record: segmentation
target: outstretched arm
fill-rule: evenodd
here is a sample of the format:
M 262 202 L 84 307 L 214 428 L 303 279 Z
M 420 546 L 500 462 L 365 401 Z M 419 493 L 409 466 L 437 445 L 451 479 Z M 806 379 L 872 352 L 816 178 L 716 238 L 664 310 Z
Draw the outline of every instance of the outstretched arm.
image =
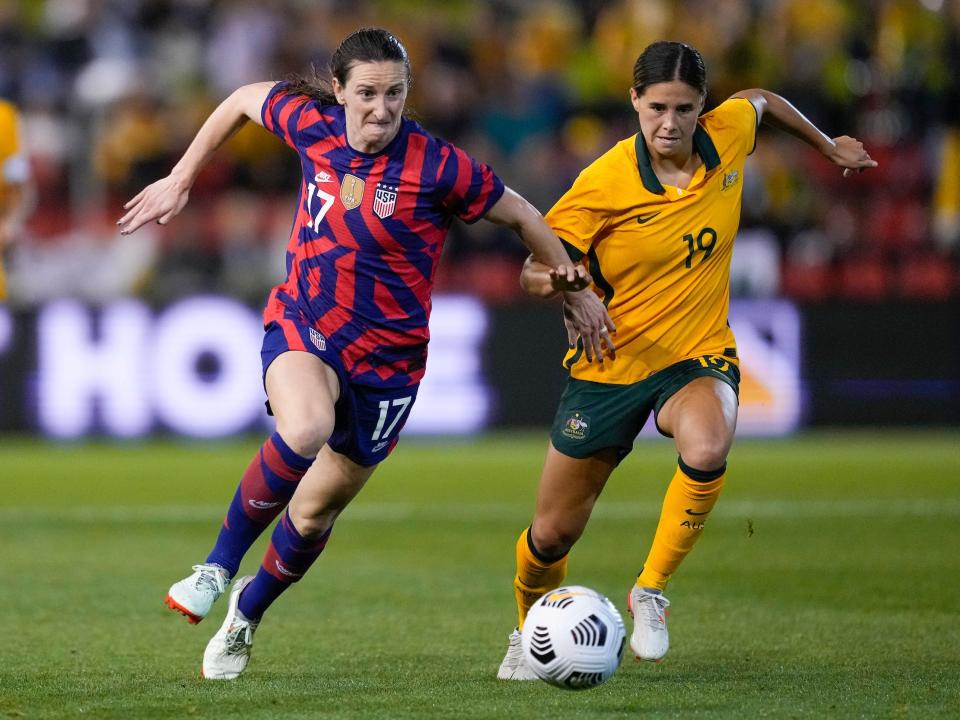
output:
M 840 136 L 832 139 L 821 131 L 786 99 L 774 93 L 761 89 L 748 89 L 736 93 L 731 97 L 747 99 L 751 102 L 756 110 L 758 119 L 793 135 L 814 148 L 832 162 L 844 169 L 844 176 L 849 175 L 851 171 L 859 171 L 877 166 L 877 162 L 871 159 L 860 141 L 848 136 Z
M 590 283 L 589 275 L 576 269 L 556 235 L 546 223 L 539 211 L 513 190 L 506 188 L 504 194 L 484 217 L 495 223 L 511 227 L 520 237 L 536 260 L 528 260 L 527 265 L 534 264 L 540 267 L 548 282 L 556 285 L 551 292 L 547 292 L 537 283 L 528 285 L 521 274 L 521 283 L 528 292 L 545 297 L 553 294 L 553 290 L 563 292 L 569 319 L 577 334 L 583 338 L 585 353 L 590 362 L 595 355 L 602 364 L 605 350 L 613 356 L 613 347 L 609 332 L 615 331 L 615 326 L 604 305 L 594 293 L 586 289 Z
M 117 223 L 124 235 L 133 232 L 146 223 L 155 220 L 162 225 L 180 212 L 188 200 L 190 189 L 200 171 L 216 150 L 249 120 L 263 125 L 260 113 L 263 104 L 274 82 L 262 82 L 241 87 L 235 91 L 218 106 L 204 123 L 182 157 L 167 176 L 149 185 L 124 205 L 126 213 Z

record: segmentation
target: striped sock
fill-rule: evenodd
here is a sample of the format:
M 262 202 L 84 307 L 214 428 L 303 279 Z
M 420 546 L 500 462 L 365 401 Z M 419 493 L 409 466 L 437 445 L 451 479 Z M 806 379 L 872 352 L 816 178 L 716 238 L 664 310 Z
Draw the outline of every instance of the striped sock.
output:
M 236 574 L 243 556 L 263 531 L 287 505 L 301 479 L 313 462 L 313 458 L 303 457 L 291 450 L 276 431 L 265 442 L 246 470 L 229 507 L 217 540 L 206 561 L 209 564 L 219 564 L 232 576 Z
M 324 549 L 332 531 L 332 527 L 317 538 L 305 538 L 296 530 L 287 511 L 277 524 L 260 568 L 254 579 L 243 591 L 239 600 L 238 607 L 245 617 L 253 621 L 259 621 L 263 614 L 273 601 L 291 585 L 302 577 Z

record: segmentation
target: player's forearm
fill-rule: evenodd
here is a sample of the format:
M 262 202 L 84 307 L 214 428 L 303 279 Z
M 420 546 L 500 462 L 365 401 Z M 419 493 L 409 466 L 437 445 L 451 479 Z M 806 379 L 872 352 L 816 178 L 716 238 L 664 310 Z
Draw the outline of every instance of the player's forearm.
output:
M 224 143 L 244 125 L 248 119 L 240 110 L 232 95 L 218 106 L 206 120 L 181 158 L 171 171 L 171 175 L 179 178 L 186 187 L 191 187 L 199 173 L 220 146 Z
M 571 260 L 558 237 L 546 223 L 542 215 L 529 203 L 521 198 L 525 208 L 519 215 L 515 229 L 524 244 L 536 260 L 543 264 L 555 269 L 564 264 L 570 264 Z
M 771 92 L 763 90 L 750 91 L 757 93 L 763 98 L 763 121 L 770 125 L 788 133 L 808 144 L 822 154 L 827 155 L 833 148 L 835 144 L 833 140 L 821 131 L 795 107 L 783 97 Z
M 545 222 L 540 212 L 521 196 L 509 188 L 505 188 L 503 196 L 487 213 L 486 219 L 498 224 L 507 226 L 515 231 L 529 251 L 541 262 L 555 269 L 563 264 L 569 264 L 570 260 L 556 235 Z
M 877 167 L 878 163 L 872 159 L 861 142 L 855 138 L 844 135 L 833 138 L 828 137 L 785 99 L 771 92 L 759 89 L 743 90 L 731 97 L 748 99 L 756 110 L 759 118 L 799 138 L 814 148 L 830 161 L 844 169 L 843 176 L 847 177 L 852 172 L 861 172 L 867 169 Z
M 518 233 L 527 248 L 532 254 L 534 258 L 550 268 L 555 269 L 562 265 L 572 263 L 561 242 L 545 222 L 538 216 L 540 222 L 531 222 L 529 226 L 521 227 Z
M 184 154 L 171 171 L 171 175 L 179 178 L 185 187 L 191 187 L 199 173 L 216 151 L 250 119 L 260 122 L 259 109 L 273 83 L 258 83 L 239 88 L 221 103 L 206 120 Z

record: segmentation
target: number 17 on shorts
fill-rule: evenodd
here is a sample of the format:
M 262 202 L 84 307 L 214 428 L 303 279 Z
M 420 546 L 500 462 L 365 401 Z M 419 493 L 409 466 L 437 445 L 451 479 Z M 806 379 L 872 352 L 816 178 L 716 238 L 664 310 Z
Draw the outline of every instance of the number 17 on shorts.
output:
M 413 400 L 411 395 L 391 400 L 381 400 L 379 403 L 379 414 L 376 427 L 373 432 L 371 440 L 383 442 L 391 436 L 401 419 L 405 417 L 407 411 Z
M 387 457 L 395 446 L 399 435 L 407 420 L 416 398 L 419 385 L 389 389 L 367 386 L 349 385 L 347 396 L 340 399 L 348 401 L 338 407 L 337 426 L 329 442 L 333 449 L 364 465 L 377 464 Z

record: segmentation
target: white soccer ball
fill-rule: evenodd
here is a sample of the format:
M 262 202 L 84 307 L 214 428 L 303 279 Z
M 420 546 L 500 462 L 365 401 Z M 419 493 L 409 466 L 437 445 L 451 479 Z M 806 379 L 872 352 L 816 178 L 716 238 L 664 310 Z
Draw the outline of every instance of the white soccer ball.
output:
M 538 677 L 548 683 L 565 689 L 578 690 L 591 688 L 603 683 L 613 676 L 620 664 L 625 638 L 625 630 L 622 618 L 615 606 L 602 594 L 584 586 L 565 586 L 546 593 L 532 606 L 526 617 L 521 636 L 522 648 L 529 666 Z

